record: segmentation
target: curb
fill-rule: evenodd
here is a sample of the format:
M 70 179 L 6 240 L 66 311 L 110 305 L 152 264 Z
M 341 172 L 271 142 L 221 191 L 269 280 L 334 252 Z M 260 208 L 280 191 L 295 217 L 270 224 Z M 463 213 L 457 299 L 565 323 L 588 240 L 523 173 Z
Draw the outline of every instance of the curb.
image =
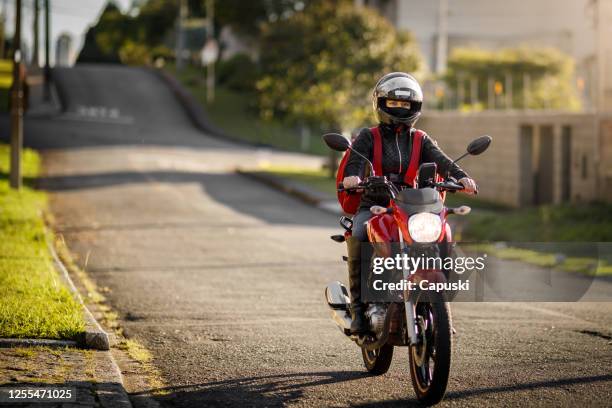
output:
M 54 348 L 77 347 L 78 345 L 77 341 L 65 340 L 37 339 L 5 338 L 0 338 L 0 348 L 27 347 L 33 347 L 42 346 Z
M 307 204 L 311 205 L 323 211 L 339 216 L 344 214 L 339 204 L 327 194 L 316 191 L 300 183 L 282 178 L 265 172 L 253 172 L 237 169 L 236 172 L 238 174 L 266 185 L 276 190 L 292 196 Z
M 86 328 L 83 337 L 79 343 L 87 348 L 99 350 L 110 350 L 110 343 L 109 336 L 102 328 L 85 304 L 82 298 L 70 276 L 65 266 L 59 258 L 52 244 L 47 242 L 49 250 L 52 255 L 53 260 L 56 267 L 59 271 L 61 276 L 69 288 L 73 295 L 79 302 L 83 308 L 86 321 Z
M 108 352 L 108 358 L 101 356 L 97 356 L 98 363 L 103 364 L 107 366 L 105 371 L 118 380 L 108 384 L 100 384 L 95 387 L 95 392 L 102 407 L 107 408 L 121 407 L 130 408 L 133 406 L 125 389 L 123 375 L 110 350 L 110 342 L 109 335 L 102 328 L 84 302 L 80 294 L 70 276 L 67 269 L 57 254 L 56 250 L 49 240 L 47 240 L 47 245 L 52 255 L 54 263 L 59 270 L 61 276 L 73 294 L 82 306 L 84 311 L 86 322 L 86 329 L 84 335 L 79 344 L 88 348 Z

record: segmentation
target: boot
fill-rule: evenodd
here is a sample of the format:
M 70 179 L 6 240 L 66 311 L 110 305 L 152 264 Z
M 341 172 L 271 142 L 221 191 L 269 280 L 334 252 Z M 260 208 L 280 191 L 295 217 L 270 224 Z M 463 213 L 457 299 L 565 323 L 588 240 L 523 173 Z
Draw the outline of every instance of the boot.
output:
M 348 237 L 346 241 L 348 255 L 347 259 L 349 279 L 349 289 L 351 301 L 350 308 L 352 321 L 350 329 L 351 334 L 362 334 L 368 331 L 368 326 L 364 315 L 365 307 L 361 301 L 361 245 L 364 243 L 353 237 Z

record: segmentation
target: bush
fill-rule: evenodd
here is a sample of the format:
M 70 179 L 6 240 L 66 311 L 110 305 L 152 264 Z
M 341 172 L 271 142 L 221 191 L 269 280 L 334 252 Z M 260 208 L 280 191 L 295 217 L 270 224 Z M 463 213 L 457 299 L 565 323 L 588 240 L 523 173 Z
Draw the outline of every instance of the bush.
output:
M 218 64 L 218 72 L 217 79 L 219 84 L 223 85 L 229 89 L 237 91 L 245 91 L 250 92 L 255 90 L 255 85 L 258 75 L 258 68 L 256 63 L 246 54 L 237 54 L 224 61 L 220 61 Z
M 574 75 L 574 63 L 572 58 L 555 49 L 541 48 L 520 47 L 491 51 L 475 48 L 458 48 L 453 51 L 448 61 L 448 68 L 444 80 L 451 89 L 456 90 L 461 79 L 464 79 L 462 85 L 467 98 L 469 91 L 468 81 L 473 78 L 478 79 L 477 95 L 476 99 L 481 102 L 487 102 L 488 86 L 488 80 L 492 79 L 502 85 L 503 94 L 507 93 L 505 82 L 506 76 L 510 75 L 513 79 L 512 83 L 513 107 L 536 109 L 553 109 L 576 110 L 580 108 L 580 102 L 573 85 Z M 525 97 L 524 90 L 527 85 L 529 105 L 525 106 Z M 478 110 L 478 106 L 470 108 L 463 106 L 463 110 Z M 527 77 L 529 82 L 524 82 Z
M 119 53 L 120 61 L 124 64 L 137 66 L 150 64 L 151 60 L 149 47 L 129 40 L 120 48 Z

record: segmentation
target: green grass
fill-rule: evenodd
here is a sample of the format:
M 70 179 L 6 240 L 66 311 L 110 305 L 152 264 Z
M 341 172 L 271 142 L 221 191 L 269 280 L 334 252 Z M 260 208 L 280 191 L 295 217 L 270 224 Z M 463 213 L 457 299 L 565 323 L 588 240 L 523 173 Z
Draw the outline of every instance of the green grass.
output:
M 169 65 L 166 69 L 170 74 L 175 75 L 178 79 L 194 96 L 204 107 L 212 123 L 232 137 L 252 143 L 272 146 L 280 149 L 322 155 L 327 154 L 328 150 L 323 144 L 319 134 L 313 133 L 307 146 L 302 146 L 299 132 L 297 128 L 276 120 L 266 121 L 260 118 L 255 107 L 255 94 L 251 92 L 239 92 L 228 89 L 222 86 L 217 86 L 215 92 L 215 100 L 209 105 L 206 100 L 205 71 L 191 66 L 185 68 L 181 73 L 177 74 L 173 66 Z
M 461 240 L 465 242 L 505 242 L 518 244 L 527 242 L 572 242 L 583 243 L 612 241 L 612 205 L 604 204 L 594 204 L 578 206 L 546 206 L 518 209 L 514 209 L 478 198 L 458 193 L 447 194 L 446 205 L 450 207 L 464 204 L 481 211 L 474 211 L 465 220 L 461 234 Z M 527 248 L 508 247 L 501 249 L 488 244 L 486 250 L 499 258 L 517 260 L 540 266 L 559 268 L 566 271 L 592 274 L 596 270 L 598 275 L 612 275 L 612 263 L 610 259 L 601 259 L 599 263 L 591 256 L 584 256 L 584 245 L 559 245 L 557 249 L 567 255 L 560 263 L 556 253 L 531 250 Z M 335 179 L 330 178 L 327 170 L 312 170 L 299 168 L 268 166 L 261 169 L 276 176 L 303 183 L 316 190 L 329 194 L 331 199 L 335 194 Z M 587 252 L 593 248 L 588 244 Z M 554 245 L 549 247 L 553 250 Z
M 336 196 L 335 178 L 329 178 L 329 170 L 325 169 L 309 169 L 293 167 L 265 166 L 260 169 L 277 176 L 301 182 L 318 191 L 329 194 L 332 198 Z M 508 207 L 503 205 L 457 193 L 459 194 L 447 194 L 446 205 L 452 207 L 462 205 L 468 205 L 474 208 L 496 211 L 508 210 Z
M 467 226 L 463 231 L 464 239 L 472 241 L 541 242 L 605 242 L 612 241 L 612 205 L 600 203 L 596 204 L 549 206 L 531 207 L 516 209 L 464 194 L 447 194 L 446 205 L 450 207 L 464 204 L 483 211 L 476 211 L 469 215 Z M 335 196 L 335 179 L 330 178 L 327 170 L 313 170 L 298 168 L 269 166 L 261 169 L 278 176 L 305 183 L 312 188 Z
M 469 250 L 477 250 L 494 256 L 501 259 L 521 261 L 529 264 L 547 268 L 551 268 L 568 272 L 577 273 L 593 276 L 612 276 L 612 264 L 609 259 L 600 259 L 590 256 L 572 256 L 569 254 L 562 254 L 565 256 L 559 256 L 559 253 L 555 253 L 530 249 L 507 246 L 500 246 L 492 244 L 483 244 L 469 245 L 463 247 Z
M 263 166 L 260 170 L 276 176 L 302 183 L 313 189 L 330 195 L 332 199 L 336 196 L 335 178 L 333 179 L 329 177 L 329 170 L 325 169 L 308 169 L 292 167 L 270 166 Z
M 464 236 L 474 241 L 543 242 L 605 242 L 612 241 L 612 205 L 599 203 L 576 206 L 569 205 L 532 207 L 470 215 L 469 223 L 464 231 Z
M 5 145 L 0 145 L 0 337 L 66 339 L 74 338 L 85 329 L 80 305 L 62 284 L 54 268 L 46 244 L 43 214 L 47 201 L 44 193 L 36 191 L 26 184 L 19 192 L 9 189 L 7 177 L 9 164 L 9 148 Z M 38 175 L 40 166 L 39 156 L 33 151 L 26 150 L 23 157 L 23 176 L 30 180 Z

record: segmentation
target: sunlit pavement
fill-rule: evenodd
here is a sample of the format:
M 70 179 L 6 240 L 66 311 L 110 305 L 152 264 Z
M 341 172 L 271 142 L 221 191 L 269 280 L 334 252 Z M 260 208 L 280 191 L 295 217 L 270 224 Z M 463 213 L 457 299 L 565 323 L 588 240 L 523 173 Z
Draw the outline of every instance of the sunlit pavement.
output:
M 193 127 L 165 85 L 149 72 L 138 69 L 98 66 L 57 71 L 58 85 L 68 104 L 68 113 L 53 118 L 35 117 L 26 122 L 26 144 L 43 149 L 47 174 L 41 185 L 50 191 L 58 229 L 98 285 L 109 289 L 108 297 L 128 335 L 141 341 L 153 352 L 155 365 L 160 369 L 171 393 L 158 399 L 169 406 L 269 406 L 298 405 L 309 406 L 406 406 L 415 402 L 409 375 L 406 349 L 397 350 L 390 373 L 377 378 L 365 375 L 359 350 L 332 325 L 323 296 L 324 285 L 331 280 L 345 280 L 345 270 L 340 258 L 345 249 L 328 238 L 339 230 L 336 218 L 233 173 L 233 168 L 267 162 L 318 166 L 318 159 L 232 145 L 203 135 Z M 612 328 L 612 304 L 604 303 L 464 303 L 452 305 L 457 333 L 446 405 L 474 406 L 478 405 L 609 406 L 612 394 L 612 343 L 603 336 Z

